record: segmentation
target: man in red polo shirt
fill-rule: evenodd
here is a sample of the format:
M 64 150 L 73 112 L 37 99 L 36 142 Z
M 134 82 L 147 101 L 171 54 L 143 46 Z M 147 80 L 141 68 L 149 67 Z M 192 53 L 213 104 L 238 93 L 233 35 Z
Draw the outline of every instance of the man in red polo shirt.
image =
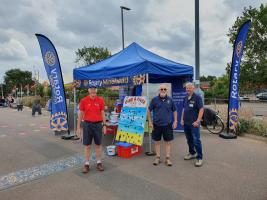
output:
M 102 147 L 101 148 L 102 133 L 106 133 L 106 127 L 105 122 L 106 122 L 104 110 L 104 100 L 96 95 L 98 90 L 95 88 L 88 88 L 89 95 L 83 98 L 80 102 L 80 112 L 78 117 L 77 128 L 77 134 L 80 138 L 81 134 L 80 125 L 82 120 L 84 121 L 83 126 L 83 144 L 85 147 L 84 152 L 85 158 L 85 162 L 84 167 L 82 173 L 88 173 L 90 168 L 89 169 L 90 151 L 90 146 L 94 138 L 97 163 L 97 170 L 104 171 L 103 165 L 101 161 Z

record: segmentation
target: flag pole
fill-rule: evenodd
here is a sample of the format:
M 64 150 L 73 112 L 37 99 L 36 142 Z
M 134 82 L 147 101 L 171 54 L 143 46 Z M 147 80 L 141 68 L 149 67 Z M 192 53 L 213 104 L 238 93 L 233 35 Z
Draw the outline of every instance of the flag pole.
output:
M 242 25 L 237 32 L 237 33 L 233 47 L 232 61 L 231 66 L 230 72 L 229 87 L 228 103 L 227 122 L 227 131 L 219 134 L 220 137 L 226 139 L 236 139 L 237 137 L 236 133 L 238 124 L 238 112 L 239 108 L 238 104 L 239 100 L 239 83 L 240 65 L 244 47 L 248 32 L 251 24 L 251 20 L 247 20 L 246 22 L 242 24 Z M 230 133 L 230 129 L 232 130 Z

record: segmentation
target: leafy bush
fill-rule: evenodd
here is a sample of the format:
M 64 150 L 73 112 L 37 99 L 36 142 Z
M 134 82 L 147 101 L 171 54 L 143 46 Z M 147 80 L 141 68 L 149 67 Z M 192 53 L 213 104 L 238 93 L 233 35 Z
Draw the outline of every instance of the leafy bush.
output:
M 22 101 L 23 105 L 29 107 L 33 107 L 31 106 L 35 103 L 37 103 L 41 105 L 41 107 L 45 107 L 47 100 L 48 99 L 43 97 L 38 96 L 34 97 L 36 96 L 31 96 L 27 97 L 23 97 Z
M 267 137 L 267 124 L 262 120 L 257 120 L 253 119 L 249 120 L 245 119 L 240 119 L 239 122 L 238 131 L 238 135 L 240 135 L 244 133 L 252 134 L 262 136 Z

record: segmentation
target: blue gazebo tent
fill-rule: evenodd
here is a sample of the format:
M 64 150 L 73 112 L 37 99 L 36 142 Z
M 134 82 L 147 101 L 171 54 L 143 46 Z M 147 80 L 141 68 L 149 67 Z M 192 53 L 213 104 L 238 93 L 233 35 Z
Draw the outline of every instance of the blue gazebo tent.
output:
M 155 54 L 145 49 L 136 43 L 132 43 L 128 47 L 114 55 L 104 60 L 94 64 L 74 69 L 73 74 L 74 80 L 98 80 L 115 78 L 126 77 L 131 77 L 142 74 L 149 74 L 149 82 L 157 82 L 158 79 L 181 76 L 193 77 L 193 67 L 188 65 L 183 64 L 172 61 Z

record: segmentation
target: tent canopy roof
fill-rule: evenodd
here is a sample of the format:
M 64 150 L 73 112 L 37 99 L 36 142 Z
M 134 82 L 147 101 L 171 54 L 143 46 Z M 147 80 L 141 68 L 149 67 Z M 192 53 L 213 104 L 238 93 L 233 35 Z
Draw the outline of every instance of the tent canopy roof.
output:
M 73 74 L 74 80 L 97 80 L 113 78 L 126 77 L 132 77 L 141 74 L 149 74 L 150 78 L 159 78 L 171 76 L 193 76 L 193 67 L 188 65 L 177 63 L 170 60 L 166 59 L 147 50 L 142 47 L 136 43 L 132 43 L 128 47 L 114 55 L 104 60 L 94 64 L 74 69 Z

